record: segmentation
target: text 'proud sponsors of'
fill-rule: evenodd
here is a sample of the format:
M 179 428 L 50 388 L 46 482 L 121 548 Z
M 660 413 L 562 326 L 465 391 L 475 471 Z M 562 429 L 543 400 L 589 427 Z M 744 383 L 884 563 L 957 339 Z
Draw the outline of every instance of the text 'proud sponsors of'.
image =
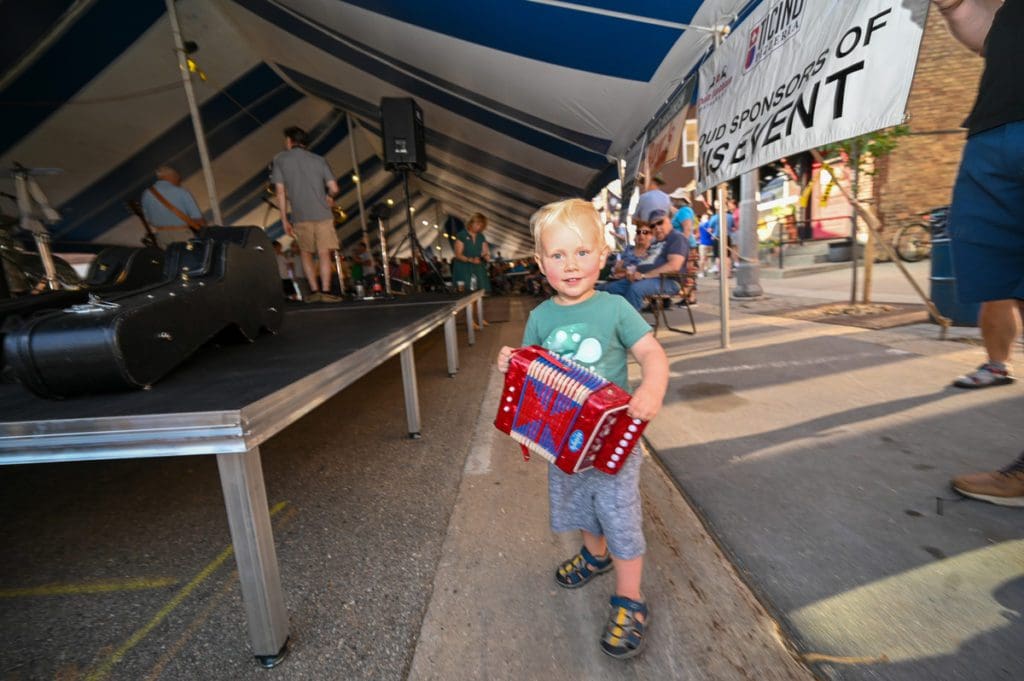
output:
M 929 0 L 766 0 L 728 37 L 700 68 L 700 95 L 698 99 L 699 150 L 698 184 L 700 191 L 782 157 L 903 122 L 905 110 Z

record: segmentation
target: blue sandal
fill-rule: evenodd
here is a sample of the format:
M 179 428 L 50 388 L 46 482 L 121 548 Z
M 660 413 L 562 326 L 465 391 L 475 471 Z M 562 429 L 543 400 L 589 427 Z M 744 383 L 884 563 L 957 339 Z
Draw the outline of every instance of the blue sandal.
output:
M 578 553 L 567 561 L 560 565 L 555 575 L 556 583 L 565 588 L 580 588 L 596 576 L 612 569 L 612 557 L 608 555 L 601 559 L 594 557 L 584 545 Z
M 650 618 L 646 603 L 637 601 L 622 596 L 614 595 L 610 599 L 611 613 L 601 640 L 601 647 L 603 652 L 612 657 L 619 659 L 631 658 L 641 652 L 645 639 L 645 631 Z M 643 616 L 643 621 L 637 620 L 637 615 Z

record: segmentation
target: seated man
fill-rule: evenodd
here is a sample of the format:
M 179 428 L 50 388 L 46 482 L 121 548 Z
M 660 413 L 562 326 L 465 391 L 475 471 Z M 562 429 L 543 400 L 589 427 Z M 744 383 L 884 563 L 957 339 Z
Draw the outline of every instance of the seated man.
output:
M 685 264 L 689 247 L 682 234 L 673 229 L 670 222 L 671 202 L 669 196 L 660 190 L 652 190 L 640 195 L 635 220 L 638 230 L 649 228 L 653 229 L 655 241 L 648 250 L 648 256 L 636 266 L 636 272 L 628 273 L 624 278 L 611 281 L 603 286 L 602 290 L 624 296 L 638 310 L 642 309 L 644 297 L 660 293 L 675 294 L 680 291 L 679 282 L 674 280 L 661 281 L 659 275 L 663 273 L 679 273 Z
M 199 228 L 206 224 L 194 198 L 188 190 L 181 186 L 182 179 L 180 173 L 172 167 L 164 165 L 156 169 L 157 182 L 143 192 L 140 202 L 144 216 L 156 234 L 159 246 L 164 249 L 174 242 L 188 241 Z

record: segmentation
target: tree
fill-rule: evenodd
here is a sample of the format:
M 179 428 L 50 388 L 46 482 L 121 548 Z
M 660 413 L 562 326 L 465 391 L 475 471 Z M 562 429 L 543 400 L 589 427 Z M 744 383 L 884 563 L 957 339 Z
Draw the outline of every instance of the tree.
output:
M 820 152 L 825 156 L 839 155 L 852 171 L 851 194 L 855 199 L 858 195 L 860 172 L 874 177 L 881 169 L 878 161 L 892 153 L 899 144 L 900 138 L 909 134 L 909 127 L 905 125 L 898 125 L 831 144 L 821 148 Z M 873 231 L 869 230 L 864 257 L 865 269 L 862 302 L 869 303 L 871 298 L 871 276 L 874 257 L 874 238 Z M 856 209 L 851 218 L 851 242 L 852 262 L 851 305 L 856 303 L 857 284 L 856 229 Z M 876 190 L 873 182 L 872 193 Z

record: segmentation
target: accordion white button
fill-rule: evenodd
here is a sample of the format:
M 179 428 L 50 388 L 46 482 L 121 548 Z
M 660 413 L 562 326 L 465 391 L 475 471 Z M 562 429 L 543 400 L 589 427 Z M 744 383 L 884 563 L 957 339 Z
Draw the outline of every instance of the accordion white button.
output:
M 509 406 L 505 406 L 503 409 L 504 412 L 509 412 L 511 408 Z
M 629 444 L 628 443 L 625 439 L 619 441 L 619 446 L 624 448 L 625 447 Z
M 628 431 L 634 434 L 637 430 L 637 426 L 634 424 L 632 424 L 628 426 Z
M 629 432 L 627 432 L 623 434 L 623 438 L 626 440 L 630 440 L 633 438 L 633 434 Z
M 617 447 L 615 450 L 616 454 L 620 454 L 624 453 L 624 449 L 621 447 Z
M 620 456 L 619 454 L 614 454 L 610 457 L 612 461 L 619 461 L 621 457 Z
M 506 397 L 506 402 L 507 402 L 511 403 L 513 400 L 514 399 L 510 396 Z
M 508 391 L 510 392 L 514 392 L 515 390 L 515 386 L 509 386 Z
M 615 468 L 617 465 L 617 463 L 613 461 L 611 461 L 607 463 L 608 468 Z
M 642 422 L 641 419 L 634 418 L 633 421 L 633 423 L 638 425 Z

